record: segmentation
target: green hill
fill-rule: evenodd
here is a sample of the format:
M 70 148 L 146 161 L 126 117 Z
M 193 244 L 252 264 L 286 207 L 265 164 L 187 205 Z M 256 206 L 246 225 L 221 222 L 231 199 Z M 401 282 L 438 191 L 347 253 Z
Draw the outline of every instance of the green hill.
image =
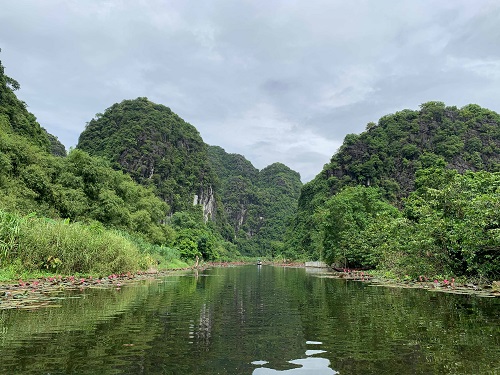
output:
M 289 233 L 287 245 L 298 253 L 317 259 L 322 258 L 340 265 L 355 267 L 375 267 L 386 255 L 395 259 L 382 261 L 384 267 L 409 270 L 408 264 L 419 259 L 426 268 L 465 274 L 477 266 L 476 262 L 496 259 L 500 243 L 495 236 L 497 226 L 491 216 L 497 209 L 495 184 L 499 176 L 496 172 L 500 171 L 500 117 L 497 113 L 472 104 L 462 108 L 448 107 L 439 101 L 422 104 L 420 110 L 404 110 L 381 118 L 377 124 L 369 123 L 365 132 L 359 135 L 348 134 L 339 150 L 316 178 L 302 188 L 297 214 Z M 472 244 L 458 235 L 463 222 L 472 221 L 471 216 L 480 205 L 473 193 L 483 200 L 489 200 L 493 210 L 480 220 L 475 215 L 473 219 L 485 227 L 477 227 L 477 233 L 483 233 L 484 248 Z M 469 197 L 468 201 L 462 201 L 460 194 Z M 386 249 L 402 252 L 398 256 Z M 482 188 L 477 187 L 478 181 L 484 181 Z M 482 267 L 483 274 L 493 274 Z M 445 197 L 453 191 L 447 204 Z M 401 209 L 395 212 L 389 204 Z M 404 253 L 403 248 L 412 249 Z
M 420 110 L 404 110 L 381 118 L 377 123 L 368 123 L 366 131 L 359 135 L 347 135 L 342 146 L 324 169 L 319 178 L 327 181 L 329 192 L 333 193 L 347 185 L 379 186 L 383 188 L 387 197 L 393 201 L 408 195 L 413 190 L 416 172 L 423 168 L 443 165 L 450 169 L 455 169 L 460 172 L 481 170 L 494 171 L 500 170 L 500 117 L 497 113 L 472 104 L 459 109 L 455 107 L 448 107 L 442 102 L 429 102 L 421 105 Z
M 152 103 L 144 97 L 115 104 L 89 122 L 79 141 L 77 148 L 111 161 L 113 166 L 129 174 L 140 184 L 154 187 L 157 195 L 171 206 L 171 213 L 190 211 L 194 204 L 201 205 L 206 221 L 210 218 L 215 228 L 225 239 L 235 243 L 242 254 L 256 256 L 276 254 L 281 251 L 285 222 L 294 212 L 301 184 L 299 174 L 280 164 L 272 165 L 260 172 L 241 155 L 227 154 L 222 148 L 205 144 L 194 126 L 187 123 L 165 106 Z
M 110 107 L 106 111 L 90 121 L 80 136 L 77 148 L 85 151 L 92 155 L 104 157 L 112 162 L 113 166 L 131 175 L 133 179 L 143 185 L 154 187 L 157 195 L 169 204 L 172 213 L 188 209 L 195 201 L 203 206 L 203 210 L 206 218 L 211 217 L 215 218 L 216 204 L 212 188 L 214 177 L 209 165 L 206 146 L 195 127 L 187 123 L 165 106 L 153 103 L 145 98 L 138 98 L 134 100 L 125 100 Z
M 276 163 L 269 166 L 260 171 L 241 155 L 227 153 L 219 146 L 209 146 L 209 152 L 210 160 L 218 177 L 217 192 L 221 198 L 226 216 L 235 234 L 234 241 L 243 254 L 257 256 L 273 256 L 286 254 L 284 246 L 284 235 L 287 223 L 296 212 L 297 201 L 301 186 L 300 175 L 281 163 Z

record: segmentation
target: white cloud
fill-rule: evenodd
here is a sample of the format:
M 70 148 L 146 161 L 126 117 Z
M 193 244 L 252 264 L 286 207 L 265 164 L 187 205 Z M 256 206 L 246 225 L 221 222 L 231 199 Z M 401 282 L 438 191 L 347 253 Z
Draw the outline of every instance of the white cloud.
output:
M 320 99 L 318 105 L 321 107 L 326 107 L 332 109 L 349 105 L 365 100 L 369 94 L 373 94 L 376 90 L 373 86 L 376 80 L 377 76 L 370 66 L 352 66 L 345 69 L 338 74 L 336 81 L 331 84 L 326 84 L 320 87 Z
M 270 2 L 216 0 L 209 2 L 186 0 L 102 0 L 74 1 L 52 0 L 4 1 L 0 15 L 0 56 L 7 73 L 21 83 L 19 94 L 42 124 L 68 147 L 76 144 L 79 134 L 93 115 L 122 100 L 145 96 L 170 108 L 196 127 L 207 142 L 244 155 L 260 168 L 277 160 L 299 171 L 306 181 L 318 173 L 338 147 L 347 133 L 363 131 L 367 122 L 376 121 L 384 114 L 406 108 L 416 109 L 424 101 L 441 100 L 450 105 L 463 105 L 472 102 L 500 112 L 500 47 L 500 2 L 492 0 L 436 2 L 432 0 L 370 1 L 313 0 L 309 1 L 281 0 Z
M 500 60 L 484 60 L 472 58 L 464 58 L 448 57 L 447 61 L 447 65 L 449 69 L 455 69 L 459 68 L 470 72 L 476 75 L 484 77 L 495 80 L 500 80 Z

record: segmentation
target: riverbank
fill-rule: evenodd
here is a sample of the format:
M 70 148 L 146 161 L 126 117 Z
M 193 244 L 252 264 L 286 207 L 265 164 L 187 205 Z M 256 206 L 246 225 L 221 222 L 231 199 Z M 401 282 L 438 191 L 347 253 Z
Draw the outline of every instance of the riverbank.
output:
M 137 272 L 133 273 L 129 272 L 121 274 L 112 274 L 105 277 L 87 276 L 71 276 L 53 275 L 44 277 L 32 278 L 25 280 L 21 279 L 8 281 L 0 283 L 0 310 L 7 309 L 36 309 L 42 307 L 50 307 L 54 302 L 65 297 L 60 296 L 63 292 L 73 290 L 82 292 L 89 288 L 96 289 L 114 289 L 119 292 L 122 287 L 128 284 L 144 280 L 151 280 L 179 274 L 185 272 L 198 272 L 211 267 L 233 267 L 245 265 L 254 264 L 254 262 L 244 261 L 237 261 L 233 262 L 207 262 L 202 263 L 197 266 L 159 270 L 151 269 L 147 271 Z
M 65 298 L 60 295 L 66 291 L 76 290 L 83 291 L 90 288 L 107 289 L 114 289 L 118 291 L 125 285 L 142 280 L 153 279 L 191 270 L 191 268 L 132 273 L 120 274 L 112 274 L 106 277 L 97 277 L 89 276 L 85 277 L 56 275 L 47 277 L 27 280 L 20 279 L 16 282 L 8 282 L 0 284 L 0 310 L 7 309 L 34 309 L 42 307 L 48 307 L 56 301 Z
M 417 281 L 413 280 L 399 280 L 381 277 L 377 275 L 373 275 L 369 272 L 365 271 L 338 271 L 330 270 L 317 275 L 320 277 L 342 279 L 353 281 L 358 281 L 367 283 L 371 286 L 387 287 L 392 288 L 401 288 L 422 289 L 434 292 L 441 292 L 455 294 L 463 294 L 476 295 L 482 297 L 500 297 L 500 281 L 495 281 L 491 284 L 486 284 L 482 285 L 467 281 L 458 282 L 453 279 L 429 280 L 423 277 Z
M 66 297 L 61 295 L 67 291 L 79 291 L 83 292 L 87 289 L 113 289 L 119 292 L 124 285 L 145 280 L 152 280 L 184 273 L 201 271 L 213 267 L 235 267 L 256 264 L 251 261 L 236 261 L 234 262 L 212 262 L 202 263 L 197 266 L 160 270 L 152 270 L 133 273 L 129 272 L 122 274 L 112 274 L 105 277 L 85 276 L 68 276 L 56 275 L 26 280 L 21 279 L 14 281 L 0 283 L 0 310 L 9 309 L 35 309 L 43 307 L 50 307 L 56 301 Z M 363 282 L 374 287 L 403 288 L 422 289 L 434 292 L 440 292 L 456 294 L 475 295 L 482 297 L 500 297 L 500 282 L 494 282 L 490 285 L 478 285 L 468 282 L 458 282 L 446 280 L 440 281 L 436 280 L 402 281 L 375 276 L 365 271 L 350 271 L 342 272 L 316 268 L 315 277 L 342 279 L 349 281 Z M 305 264 L 300 262 L 263 262 L 263 265 L 286 267 L 305 268 Z

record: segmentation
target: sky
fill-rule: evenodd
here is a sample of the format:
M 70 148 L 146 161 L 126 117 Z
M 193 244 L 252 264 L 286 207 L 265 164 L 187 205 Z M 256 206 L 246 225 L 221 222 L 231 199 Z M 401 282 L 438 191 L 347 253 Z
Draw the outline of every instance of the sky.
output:
M 473 103 L 500 113 L 500 1 L 493 0 L 231 0 L 0 0 L 0 58 L 7 74 L 18 81 L 22 87 L 16 93 L 43 126 L 69 149 L 77 145 L 79 135 L 94 116 L 121 100 L 142 97 L 166 106 L 197 128 L 206 143 L 223 147 L 227 152 L 242 154 L 259 169 L 279 161 L 300 173 L 303 183 L 314 178 L 342 144 L 345 134 L 364 132 L 367 123 L 403 109 L 418 109 L 423 102 L 436 101 L 459 107 Z

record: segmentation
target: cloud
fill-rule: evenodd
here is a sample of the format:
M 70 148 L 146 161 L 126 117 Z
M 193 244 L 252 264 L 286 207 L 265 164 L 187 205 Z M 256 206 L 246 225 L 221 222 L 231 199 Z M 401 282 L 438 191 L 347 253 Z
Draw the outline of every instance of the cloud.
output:
M 365 100 L 376 91 L 373 85 L 376 78 L 375 74 L 369 66 L 351 66 L 342 70 L 335 81 L 328 84 L 324 84 L 319 89 L 320 99 L 317 106 L 332 109 L 344 107 Z
M 339 142 L 331 141 L 313 132 L 312 130 L 290 121 L 272 106 L 266 103 L 258 103 L 239 118 L 228 118 L 227 121 L 210 125 L 216 132 L 207 134 L 204 138 L 211 144 L 221 145 L 228 152 L 242 154 L 254 164 L 257 168 L 261 169 L 275 162 L 281 162 L 289 166 L 301 166 L 295 168 L 301 175 L 304 180 L 311 180 L 321 169 L 322 165 L 328 162 L 333 152 L 340 146 Z M 320 169 L 311 168 L 311 164 L 320 165 Z
M 338 148 L 346 134 L 362 132 L 369 121 L 377 121 L 381 116 L 406 108 L 416 109 L 422 102 L 439 99 L 450 105 L 461 106 L 472 102 L 500 112 L 500 77 L 500 49 L 496 47 L 500 34 L 500 4 L 493 0 L 483 0 L 480 4 L 466 0 L 446 2 L 403 0 L 399 1 L 281 0 L 270 2 L 216 0 L 209 2 L 189 0 L 107 0 L 103 1 L 21 0 L 4 3 L 0 15 L 0 57 L 7 73 L 21 83 L 19 94 L 42 124 L 68 147 L 76 144 L 80 133 L 95 114 L 122 100 L 143 96 L 169 107 L 197 128 L 207 143 L 220 145 L 230 152 L 243 154 L 260 168 L 278 160 L 301 173 L 304 182 L 315 176 Z

